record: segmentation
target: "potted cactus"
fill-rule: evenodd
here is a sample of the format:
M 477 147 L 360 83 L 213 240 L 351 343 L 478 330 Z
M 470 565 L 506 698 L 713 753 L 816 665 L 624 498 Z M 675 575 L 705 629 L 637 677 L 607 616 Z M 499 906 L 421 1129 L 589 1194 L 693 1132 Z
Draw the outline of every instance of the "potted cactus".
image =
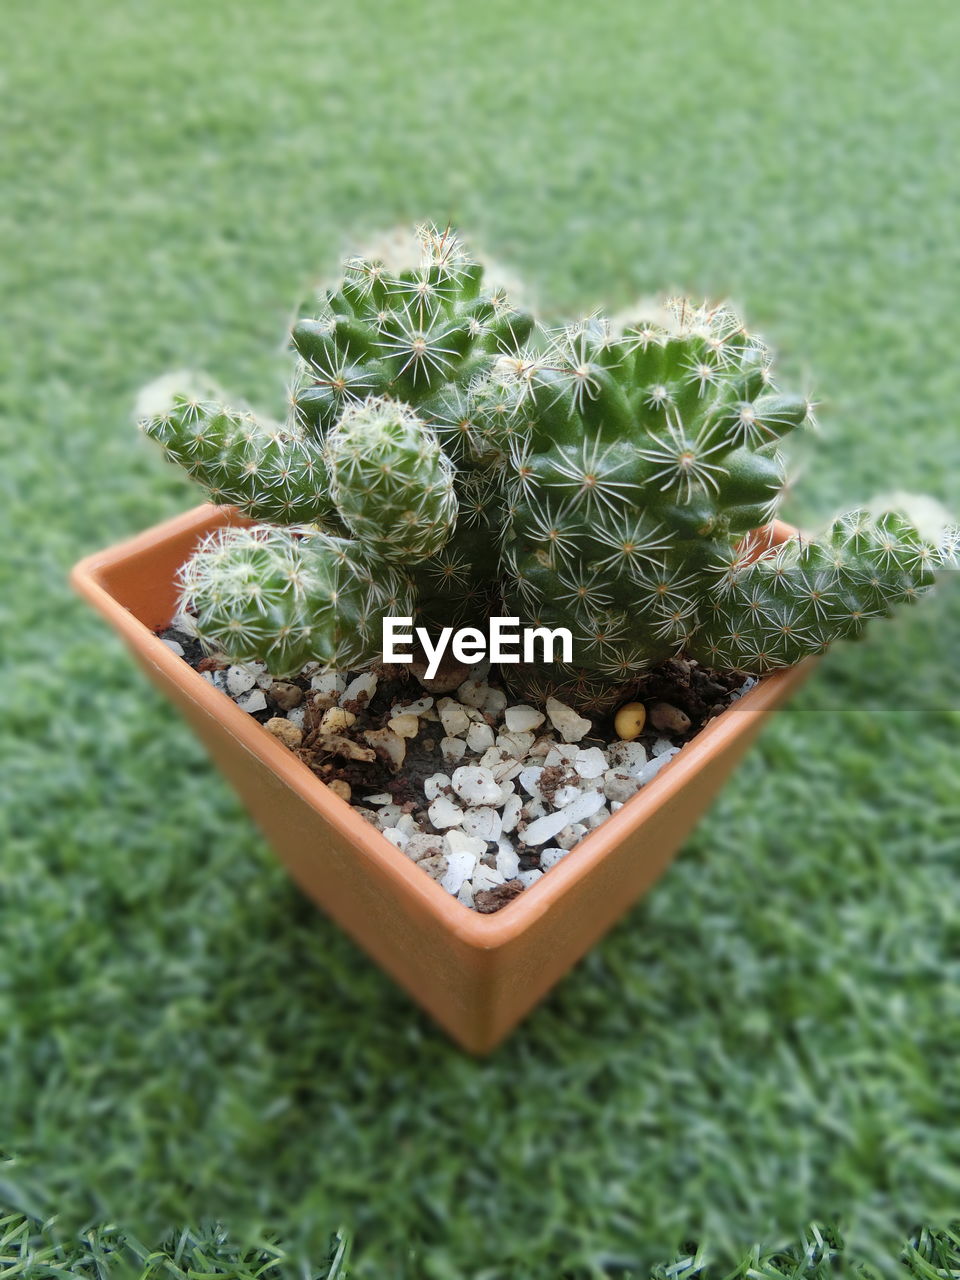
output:
M 956 554 L 956 530 L 921 530 L 903 509 L 859 509 L 834 521 L 822 538 L 801 537 L 775 520 L 785 478 L 778 442 L 811 419 L 809 401 L 776 389 L 769 350 L 729 309 L 673 300 L 616 324 L 596 317 L 549 332 L 484 283 L 484 271 L 450 232 L 425 228 L 420 265 L 393 270 L 376 258 L 351 259 L 342 278 L 291 331 L 296 363 L 287 418 L 280 424 L 230 404 L 203 379 L 167 379 L 147 390 L 143 430 L 208 491 L 213 504 L 78 566 L 74 581 L 115 622 L 152 673 L 185 709 L 273 838 L 298 880 L 471 1050 L 488 1050 L 663 868 L 769 710 L 803 677 L 801 662 L 925 591 Z M 524 766 L 535 809 L 515 818 L 512 831 L 557 830 L 541 785 L 551 750 L 571 769 L 558 813 L 577 812 L 575 851 L 543 879 L 503 848 L 503 864 L 534 887 L 494 916 L 467 911 L 440 874 L 431 879 L 409 854 L 410 812 L 381 834 L 291 753 L 153 635 L 179 607 L 208 652 L 277 681 L 299 680 L 328 717 L 344 689 L 328 679 L 382 667 L 385 619 L 406 620 L 435 655 L 457 631 L 507 617 L 536 635 L 568 637 L 570 650 L 558 661 L 512 661 L 500 669 L 516 713 L 502 730 L 514 757 L 492 743 L 499 713 L 482 674 L 456 673 L 480 698 L 464 697 L 478 756 L 450 758 L 453 810 L 466 793 L 455 774 L 487 773 L 484 808 L 498 810 L 490 829 L 470 809 L 471 831 L 502 841 Z M 610 713 L 627 704 L 638 732 L 644 728 L 646 682 L 666 664 L 680 661 L 686 671 L 740 673 L 760 681 L 660 768 L 624 754 L 621 716 L 620 756 L 603 758 L 605 793 L 595 805 L 583 733 L 611 727 Z M 338 708 L 336 725 L 354 755 L 397 765 L 418 715 L 439 720 L 428 696 L 394 707 L 360 739 L 354 711 Z M 633 776 L 658 776 L 629 800 L 611 800 L 610 765 L 617 758 Z M 443 864 L 476 855 L 449 842 Z M 536 734 L 546 714 L 557 735 L 553 744 Z M 444 840 L 438 816 L 427 834 Z M 445 730 L 456 713 L 440 706 Z

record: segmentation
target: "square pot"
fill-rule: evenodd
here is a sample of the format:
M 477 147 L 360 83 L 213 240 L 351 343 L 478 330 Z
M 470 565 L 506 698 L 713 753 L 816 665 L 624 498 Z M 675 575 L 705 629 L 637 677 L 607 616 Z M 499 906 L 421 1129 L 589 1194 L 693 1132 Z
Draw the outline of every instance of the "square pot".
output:
M 176 608 L 176 572 L 202 536 L 219 527 L 244 521 L 230 509 L 206 504 L 80 562 L 72 572 L 72 585 L 116 628 L 150 678 L 179 707 L 237 791 L 297 883 L 463 1047 L 476 1054 L 488 1053 L 661 874 L 774 708 L 803 683 L 812 661 L 768 676 L 701 731 L 652 781 L 531 888 L 496 914 L 482 915 L 467 909 L 401 853 L 250 716 L 170 650 L 153 632 L 167 625 Z M 782 542 L 793 530 L 778 523 L 773 538 Z

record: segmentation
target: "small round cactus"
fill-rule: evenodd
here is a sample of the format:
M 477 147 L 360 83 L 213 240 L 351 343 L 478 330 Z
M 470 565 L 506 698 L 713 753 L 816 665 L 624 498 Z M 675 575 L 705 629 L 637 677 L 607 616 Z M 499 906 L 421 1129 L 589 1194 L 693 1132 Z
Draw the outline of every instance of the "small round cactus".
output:
M 440 447 L 435 432 L 404 405 L 384 397 L 348 407 L 326 437 L 324 454 L 330 477 L 330 493 L 338 513 L 354 537 L 369 550 L 387 560 L 409 567 L 442 550 L 456 522 L 458 506 L 454 488 L 453 466 Z
M 407 579 L 360 544 L 309 529 L 229 528 L 210 535 L 180 572 L 184 605 L 198 612 L 203 640 L 238 661 L 262 660 L 277 677 L 296 673 L 320 653 L 323 662 L 335 667 L 356 668 L 372 662 L 379 653 L 382 615 L 407 613 L 412 605 Z
M 925 537 L 902 511 L 854 512 L 836 521 L 822 539 L 793 540 L 777 549 L 763 533 L 776 514 L 785 483 L 781 439 L 811 420 L 811 404 L 776 387 L 770 352 L 731 309 L 672 299 L 651 314 L 616 324 L 597 316 L 550 333 L 484 283 L 484 270 L 449 230 L 420 229 L 420 265 L 396 271 L 377 258 L 348 260 L 343 277 L 291 331 L 296 363 L 287 418 L 281 426 L 227 405 L 213 387 L 180 381 L 144 416 L 143 429 L 219 501 L 273 527 L 229 531 L 202 546 L 184 569 L 184 586 L 204 639 L 236 658 L 260 658 L 281 675 L 310 661 L 355 667 L 378 657 L 382 616 L 412 614 L 429 628 L 482 623 L 491 612 L 516 616 L 529 625 L 571 630 L 574 662 L 504 671 L 532 699 L 558 694 L 591 709 L 610 706 L 659 661 L 682 654 L 709 665 L 760 673 L 822 651 L 833 639 L 857 637 L 868 620 L 916 598 L 957 554 L 956 529 Z

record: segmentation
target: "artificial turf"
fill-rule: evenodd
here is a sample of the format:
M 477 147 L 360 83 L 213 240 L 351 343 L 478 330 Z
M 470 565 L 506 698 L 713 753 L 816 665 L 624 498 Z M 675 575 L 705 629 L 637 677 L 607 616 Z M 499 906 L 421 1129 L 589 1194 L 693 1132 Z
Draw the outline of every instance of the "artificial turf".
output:
M 786 514 L 807 523 L 881 489 L 925 490 L 960 512 L 956 201 L 959 7 L 934 0 L 816 4 L 461 3 L 277 2 L 237 5 L 16 2 L 4 20 L 0 389 L 5 669 L 0 688 L 0 1080 L 0 1191 L 37 1271 L 3 1246 L 0 1275 L 103 1275 L 108 1267 L 36 1226 L 55 1214 L 68 1241 L 89 1224 L 94 1238 L 184 1239 L 194 1275 L 214 1273 L 210 1241 L 183 1226 L 219 1217 L 236 1245 L 232 1275 L 254 1274 L 280 1248 L 296 1274 L 324 1275 L 335 1230 L 351 1240 L 353 1277 L 645 1277 L 672 1257 L 713 1258 L 717 1275 L 827 1274 L 769 1270 L 813 1220 L 838 1224 L 847 1258 L 889 1271 L 916 1224 L 943 1225 L 960 1204 L 960 917 L 956 879 L 960 843 L 960 593 L 954 590 L 830 658 L 769 731 L 667 877 L 489 1062 L 466 1060 L 289 883 L 186 729 L 65 586 L 72 560 L 194 503 L 197 495 L 134 435 L 129 416 L 137 385 L 168 368 L 201 363 L 220 381 L 267 408 L 281 396 L 279 341 L 292 299 L 355 238 L 420 217 L 450 219 L 524 278 L 550 313 L 571 314 L 666 287 L 734 297 L 781 350 L 784 373 L 818 397 L 825 437 L 795 454 L 803 472 Z M 928 1234 L 927 1276 L 958 1273 L 955 1240 Z

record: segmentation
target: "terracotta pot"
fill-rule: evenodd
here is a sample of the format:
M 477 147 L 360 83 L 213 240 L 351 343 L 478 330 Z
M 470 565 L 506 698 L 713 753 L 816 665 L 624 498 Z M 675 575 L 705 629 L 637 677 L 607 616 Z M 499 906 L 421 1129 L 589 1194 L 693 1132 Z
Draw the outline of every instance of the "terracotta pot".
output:
M 240 795 L 299 885 L 469 1052 L 488 1053 L 662 873 L 766 719 L 805 678 L 811 663 L 771 675 L 706 727 L 661 773 L 531 889 L 496 914 L 482 915 L 465 908 L 398 851 L 247 714 L 174 654 L 153 632 L 170 621 L 176 602 L 175 574 L 203 534 L 239 519 L 228 509 L 205 505 L 80 562 L 73 571 L 72 584 L 116 628 L 149 676 L 182 711 Z M 793 531 L 780 524 L 774 534 L 779 542 Z

